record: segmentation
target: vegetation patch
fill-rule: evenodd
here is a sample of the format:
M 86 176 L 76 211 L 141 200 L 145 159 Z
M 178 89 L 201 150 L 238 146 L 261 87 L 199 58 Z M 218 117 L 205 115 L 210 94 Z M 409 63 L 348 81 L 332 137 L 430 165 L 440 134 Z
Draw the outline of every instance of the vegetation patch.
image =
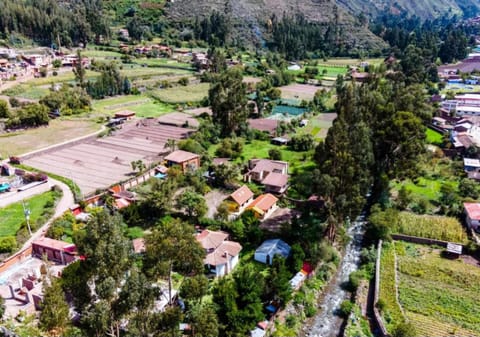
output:
M 26 224 L 22 202 L 19 202 L 0 209 L 0 237 L 1 243 L 0 245 L 3 251 L 12 251 L 16 247 L 5 247 L 5 240 L 14 244 L 16 239 L 15 236 L 22 226 Z M 30 210 L 30 222 L 33 227 L 40 218 L 53 210 L 55 203 L 55 192 L 48 192 L 33 197 L 25 201 L 26 205 Z
M 156 90 L 152 92 L 152 96 L 157 99 L 163 102 L 170 103 L 179 103 L 194 102 L 198 102 L 204 99 L 208 95 L 208 91 L 210 86 L 209 83 L 199 83 L 201 84 L 196 84 L 184 86 L 177 86 L 172 88 Z
M 403 314 L 396 298 L 395 262 L 395 248 L 393 243 L 385 243 L 382 248 L 381 257 L 380 280 L 379 300 L 377 306 L 381 313 L 383 320 L 388 331 L 393 331 L 397 324 L 405 320 L 404 319 Z
M 480 277 L 480 268 L 467 264 L 461 260 L 450 260 L 441 257 L 442 250 L 418 245 L 399 243 L 397 241 L 399 281 L 399 300 L 408 317 L 416 327 L 420 335 L 431 336 L 445 336 L 449 335 L 462 336 L 472 336 L 480 334 L 480 299 L 478 291 L 478 281 Z
M 426 131 L 426 139 L 427 143 L 433 144 L 436 145 L 441 145 L 443 142 L 443 136 L 441 133 L 429 128 L 427 128 Z
M 443 216 L 419 215 L 408 212 L 400 212 L 397 222 L 392 222 L 392 232 L 407 235 L 446 241 L 462 243 L 467 243 L 468 239 L 464 229 L 457 218 Z

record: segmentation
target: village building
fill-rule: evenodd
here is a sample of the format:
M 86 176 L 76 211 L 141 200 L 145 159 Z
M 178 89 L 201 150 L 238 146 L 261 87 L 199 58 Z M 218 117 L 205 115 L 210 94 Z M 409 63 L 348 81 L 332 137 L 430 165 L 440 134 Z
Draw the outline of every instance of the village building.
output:
M 233 213 L 241 214 L 246 208 L 253 200 L 254 195 L 252 191 L 245 185 L 244 185 L 232 193 L 229 197 L 229 199 L 233 202 L 229 203 L 229 211 Z M 232 205 L 230 209 L 230 204 Z
M 480 161 L 479 159 L 465 158 L 464 159 L 464 170 L 467 172 L 477 171 L 477 173 L 480 169 Z
M 204 230 L 196 236 L 196 239 L 205 250 L 207 255 L 204 260 L 204 263 L 208 271 L 212 273 L 217 277 L 226 275 L 232 271 L 238 263 L 239 259 L 239 254 L 242 249 L 242 246 L 236 242 L 228 240 L 229 234 L 222 231 L 216 231 Z
M 50 238 L 44 237 L 37 240 L 33 241 L 32 246 L 32 255 L 41 258 L 44 256 L 46 256 L 48 260 L 59 263 L 65 265 L 75 261 L 76 259 L 76 246 L 70 243 L 52 239 Z
M 465 210 L 467 227 L 472 229 L 473 230 L 478 231 L 480 226 L 480 203 L 464 203 L 464 208 Z
M 290 256 L 291 247 L 281 239 L 271 239 L 263 242 L 260 247 L 257 248 L 254 255 L 254 260 L 268 265 L 271 265 L 275 256 L 279 256 L 286 259 Z
M 200 156 L 197 154 L 181 150 L 176 150 L 171 153 L 165 157 L 166 167 L 179 166 L 184 174 L 189 171 L 194 171 L 200 167 Z
M 260 183 L 271 173 L 278 173 L 288 175 L 288 162 L 282 161 L 278 161 L 266 159 L 251 159 L 248 164 L 249 170 L 245 176 L 245 180 L 251 182 L 249 181 L 254 181 Z
M 255 215 L 258 219 L 263 220 L 267 219 L 277 208 L 278 198 L 269 193 L 267 194 L 263 194 L 256 198 L 253 202 L 249 204 L 247 208 L 253 211 Z
M 141 254 L 145 252 L 146 250 L 145 239 L 143 238 L 135 238 L 137 239 L 133 239 L 132 242 L 133 250 L 135 254 Z
M 128 110 L 123 110 L 121 111 L 115 112 L 114 118 L 124 118 L 128 120 L 132 119 L 134 118 L 136 114 L 134 111 Z
M 268 175 L 267 176 L 262 182 L 265 188 L 265 192 L 268 193 L 282 194 L 283 193 L 287 190 L 288 186 L 288 176 L 284 174 L 273 172 Z

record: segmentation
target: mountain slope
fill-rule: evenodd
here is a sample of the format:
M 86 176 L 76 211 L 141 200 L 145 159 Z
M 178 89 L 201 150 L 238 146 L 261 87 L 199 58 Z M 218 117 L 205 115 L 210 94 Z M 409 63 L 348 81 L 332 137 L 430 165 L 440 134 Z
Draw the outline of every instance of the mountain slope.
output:
M 435 18 L 447 13 L 455 14 L 468 17 L 478 14 L 480 10 L 480 1 L 476 0 L 338 0 L 339 4 L 348 11 L 352 13 L 364 13 L 374 17 L 383 12 L 388 11 L 394 14 L 404 11 L 411 15 L 415 15 L 425 19 L 430 19 Z
M 235 25 L 235 35 L 241 35 L 246 41 L 260 37 L 260 32 L 265 33 L 268 23 L 273 15 L 280 19 L 284 14 L 291 16 L 301 14 L 309 21 L 324 24 L 336 22 L 343 32 L 348 43 L 372 49 L 382 49 L 386 44 L 379 38 L 369 31 L 367 27 L 360 24 L 358 20 L 346 10 L 338 5 L 334 0 L 194 0 L 174 0 L 165 7 L 167 15 L 174 21 L 192 20 L 194 16 L 206 16 L 214 10 L 228 14 L 232 19 Z

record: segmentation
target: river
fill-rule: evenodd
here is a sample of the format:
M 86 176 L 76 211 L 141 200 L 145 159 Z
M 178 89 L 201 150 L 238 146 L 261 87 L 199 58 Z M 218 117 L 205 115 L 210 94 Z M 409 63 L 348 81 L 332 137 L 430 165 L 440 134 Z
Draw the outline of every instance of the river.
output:
M 319 306 L 319 312 L 314 319 L 310 326 L 306 330 L 306 336 L 315 337 L 337 337 L 340 333 L 344 319 L 335 314 L 339 308 L 342 301 L 350 299 L 351 293 L 342 288 L 348 282 L 350 273 L 356 271 L 359 265 L 362 246 L 362 241 L 364 233 L 364 218 L 361 216 L 354 221 L 347 231 L 350 241 L 346 248 L 342 262 L 336 275 L 327 289 Z

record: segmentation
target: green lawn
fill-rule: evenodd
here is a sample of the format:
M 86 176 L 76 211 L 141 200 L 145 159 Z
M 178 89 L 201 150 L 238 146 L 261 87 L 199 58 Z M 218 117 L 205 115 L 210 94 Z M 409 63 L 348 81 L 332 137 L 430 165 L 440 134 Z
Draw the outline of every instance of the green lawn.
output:
M 453 187 L 454 190 L 458 190 L 459 180 L 457 172 L 457 169 L 452 161 L 447 158 L 440 159 L 436 158 L 429 159 L 425 164 L 421 156 L 418 160 L 421 162 L 419 171 L 421 176 L 413 180 L 408 179 L 401 181 L 392 181 L 391 184 L 392 191 L 395 193 L 399 191 L 403 185 L 408 190 L 412 192 L 411 197 L 415 200 L 424 199 L 433 204 L 437 204 L 441 195 L 440 190 L 443 184 L 447 184 Z
M 153 96 L 163 102 L 175 104 L 176 103 L 197 102 L 201 101 L 204 97 L 208 96 L 209 83 L 202 83 L 198 84 L 194 84 L 185 86 L 176 86 L 172 88 L 155 90 L 152 93 Z
M 22 203 L 16 203 L 0 209 L 0 237 L 15 236 L 21 225 L 25 220 Z M 41 216 L 46 208 L 47 203 L 52 203 L 54 200 L 54 196 L 53 192 L 48 192 L 31 198 L 25 201 L 31 211 L 30 222 L 33 223 Z
M 441 145 L 443 142 L 443 135 L 440 133 L 432 129 L 428 128 L 426 130 L 426 139 L 429 144 L 437 145 Z
M 163 114 L 174 111 L 174 108 L 170 105 L 155 101 L 148 97 L 143 95 L 130 95 L 126 96 L 121 96 L 94 101 L 93 106 L 94 111 L 101 114 L 112 115 L 117 111 L 124 110 L 131 110 L 137 113 L 137 117 L 143 117 L 141 118 L 152 117 L 157 117 Z
M 269 141 L 253 140 L 253 141 L 244 143 L 242 157 L 237 162 L 244 162 L 254 158 L 268 158 L 268 151 L 271 149 L 279 149 L 282 154 L 282 160 L 288 162 L 290 166 L 289 171 L 292 172 L 297 169 L 304 170 L 314 166 L 311 153 L 290 151 L 287 146 L 279 146 L 271 144 Z M 215 152 L 219 145 L 215 145 L 210 147 L 208 151 L 210 156 L 215 157 Z

